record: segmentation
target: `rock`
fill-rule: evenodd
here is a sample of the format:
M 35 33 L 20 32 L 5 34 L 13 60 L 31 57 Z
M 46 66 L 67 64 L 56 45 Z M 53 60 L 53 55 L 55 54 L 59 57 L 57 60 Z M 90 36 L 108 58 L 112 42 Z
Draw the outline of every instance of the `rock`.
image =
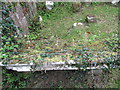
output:
M 46 9 L 51 10 L 52 10 L 54 3 L 53 1 L 46 1 Z
M 86 17 L 86 21 L 89 23 L 93 23 L 97 22 L 96 17 L 92 15 L 87 15 Z
M 41 16 L 39 16 L 39 22 L 41 23 L 43 21 Z
M 75 23 L 74 22 L 73 27 L 76 27 L 77 25 L 77 23 Z
M 79 23 L 75 23 L 74 22 L 73 27 L 79 26 L 77 25 L 82 25 L 84 24 L 80 22 Z
M 117 5 L 119 2 L 119 0 L 112 0 L 112 2 L 111 2 L 113 5 Z
M 41 16 L 39 16 L 40 28 L 42 29 L 44 27 L 43 20 Z
M 76 23 L 79 25 L 83 25 L 83 23 Z

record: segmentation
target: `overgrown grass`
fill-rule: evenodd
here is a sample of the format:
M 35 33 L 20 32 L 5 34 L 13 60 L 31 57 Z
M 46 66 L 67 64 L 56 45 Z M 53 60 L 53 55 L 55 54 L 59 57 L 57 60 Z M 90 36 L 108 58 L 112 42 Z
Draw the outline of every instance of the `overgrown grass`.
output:
M 49 53 L 55 53 L 59 51 L 65 50 L 72 50 L 70 53 L 70 54 L 74 52 L 75 52 L 76 49 L 81 49 L 84 47 L 91 49 L 97 50 L 98 52 L 100 51 L 105 51 L 105 50 L 109 52 L 110 51 L 114 53 L 112 49 L 117 47 L 117 44 L 112 44 L 112 47 L 109 47 L 108 43 L 106 44 L 104 43 L 109 42 L 110 42 L 113 40 L 119 40 L 117 39 L 113 39 L 118 37 L 115 36 L 118 35 L 118 30 L 117 32 L 118 24 L 118 17 L 117 19 L 118 13 L 118 8 L 108 5 L 110 4 L 93 5 L 88 7 L 84 6 L 83 6 L 81 11 L 76 13 L 73 13 L 72 3 L 55 3 L 55 7 L 51 11 L 47 10 L 38 10 L 38 13 L 36 17 L 39 15 L 41 15 L 43 19 L 44 26 L 41 30 L 40 27 L 42 27 L 38 24 L 34 24 L 38 26 L 32 27 L 31 28 L 31 32 L 33 28 L 33 32 L 28 35 L 23 41 L 23 47 L 21 51 L 21 55 L 22 54 L 26 53 L 29 57 L 25 56 L 30 59 L 28 60 L 31 61 L 30 57 L 31 57 L 33 54 L 35 58 L 31 60 L 34 60 L 41 59 L 40 54 L 44 54 L 46 53 L 45 50 L 53 50 L 50 52 L 46 52 Z M 97 19 L 97 23 L 88 23 L 85 21 L 86 15 L 94 15 Z M 77 22 L 80 22 L 84 24 L 83 26 L 77 26 L 73 28 L 72 25 Z M 39 23 L 38 19 L 35 23 Z M 35 52 L 32 53 L 32 52 L 34 48 Z M 44 4 L 42 7 L 44 8 Z M 96 53 L 98 53 L 97 52 L 93 52 Z
M 94 40 L 90 40 L 91 42 L 91 44 L 93 44 L 98 41 L 98 42 L 102 42 L 106 39 L 109 38 L 117 32 L 118 21 L 116 17 L 118 14 L 118 8 L 112 7 L 111 7 L 108 5 L 104 5 L 102 6 L 93 6 L 89 8 L 84 8 L 84 10 L 78 13 L 73 13 L 72 15 L 66 11 L 66 9 L 59 13 L 60 14 L 56 17 L 60 19 L 56 19 L 54 20 L 51 15 L 51 18 L 47 20 L 46 28 L 43 28 L 42 32 L 41 30 L 41 35 L 44 37 L 51 38 L 49 37 L 54 37 L 54 39 L 59 39 L 57 38 L 64 40 L 67 44 L 71 44 L 73 41 L 74 38 L 75 42 L 79 42 L 84 44 L 85 38 L 86 40 L 85 33 L 86 32 L 90 32 L 91 34 L 86 36 L 90 39 L 95 35 L 97 36 Z M 89 27 L 82 26 L 74 27 L 76 28 L 71 28 L 72 24 L 76 22 L 80 22 L 82 19 L 84 22 L 86 14 L 87 15 L 95 15 L 98 20 L 98 22 L 96 23 L 89 24 Z M 65 17 L 59 18 L 59 17 L 61 15 Z M 89 41 L 87 41 L 87 44 L 89 44 Z M 95 48 L 94 46 L 93 48 Z M 64 7 L 63 8 L 64 10 Z M 56 13 L 55 14 L 56 16 Z M 61 42 L 62 44 L 62 41 Z
M 34 33 L 30 33 L 22 42 L 23 46 L 20 52 L 20 55 L 15 55 L 10 57 L 13 58 L 13 62 L 11 59 L 12 64 L 19 63 L 26 63 L 26 59 L 28 62 L 32 61 L 39 60 L 35 62 L 41 63 L 39 62 L 45 62 L 46 58 L 48 59 L 47 61 L 58 61 L 68 59 L 80 59 L 80 60 L 86 59 L 86 55 L 89 54 L 87 57 L 88 59 L 90 54 L 92 53 L 86 52 L 88 51 L 82 49 L 82 45 L 83 46 L 93 49 L 99 50 L 103 49 L 104 50 L 108 50 L 107 55 L 111 54 L 110 50 L 114 48 L 114 45 L 116 48 L 116 44 L 110 42 L 112 42 L 111 40 L 119 40 L 117 39 L 113 39 L 115 34 L 117 34 L 118 21 L 116 16 L 118 16 L 118 8 L 107 5 L 102 5 L 98 6 L 94 5 L 88 8 L 89 7 L 84 7 L 82 12 L 77 13 L 73 13 L 71 6 L 73 4 L 69 3 L 56 3 L 56 7 L 51 11 L 48 11 L 44 12 L 38 11 L 38 15 L 41 15 L 43 18 L 45 27 L 42 28 L 42 31 L 39 26 L 39 22 L 37 20 L 36 24 L 31 27 L 31 31 L 32 30 L 32 28 Z M 26 84 L 25 80 L 29 78 L 29 75 L 20 73 L 13 73 L 5 71 L 2 73 L 6 75 L 4 75 L 4 79 L 5 87 L 10 88 L 22 88 L 26 86 Z M 73 23 L 78 22 L 82 22 L 86 24 L 85 21 L 85 16 L 90 14 L 95 15 L 97 19 L 98 22 L 89 24 L 89 26 L 79 26 L 72 28 Z M 110 82 L 114 82 L 108 85 L 108 87 L 113 87 L 117 88 L 120 86 L 119 75 L 119 69 L 115 71 L 112 71 L 111 76 Z M 66 56 L 65 52 L 61 50 L 73 50 L 73 52 L 81 53 L 80 54 L 82 55 L 82 59 L 81 59 L 80 55 L 75 55 L 67 54 Z M 104 45 L 104 41 L 106 41 L 106 39 L 108 43 L 110 43 L 110 49 Z M 60 51 L 64 52 L 61 56 L 54 56 L 58 54 L 58 52 L 56 51 Z M 90 31 L 90 34 L 85 33 Z M 82 50 L 82 54 L 80 50 Z M 95 54 L 96 56 L 96 52 L 94 52 Z

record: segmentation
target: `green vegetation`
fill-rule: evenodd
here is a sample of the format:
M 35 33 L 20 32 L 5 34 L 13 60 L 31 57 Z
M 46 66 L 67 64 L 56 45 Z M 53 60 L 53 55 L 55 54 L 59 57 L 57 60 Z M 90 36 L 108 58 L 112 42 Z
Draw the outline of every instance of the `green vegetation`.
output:
M 14 24 L 12 20 L 8 15 L 9 11 L 8 9 L 4 9 L 3 14 L 6 19 L 3 22 L 3 29 L 4 27 L 2 40 L 3 40 L 1 51 L 1 59 L 4 59 L 4 63 L 9 63 L 13 64 L 17 62 L 20 63 L 25 63 L 34 62 L 38 64 L 39 64 L 39 61 L 42 57 L 42 59 L 50 61 L 55 61 L 51 59 L 57 57 L 58 57 L 60 61 L 64 61 L 66 59 L 62 59 L 62 57 L 68 57 L 66 54 L 70 54 L 69 55 L 69 59 L 76 60 L 77 57 L 80 57 L 81 53 L 78 54 L 80 55 L 75 54 L 76 50 L 80 50 L 84 53 L 83 47 L 84 48 L 89 49 L 85 52 L 90 53 L 92 53 L 92 57 L 88 57 L 90 58 L 89 63 L 91 60 L 97 62 L 96 58 L 99 57 L 99 53 L 104 53 L 103 57 L 99 58 L 106 61 L 106 58 L 111 58 L 110 60 L 111 60 L 115 59 L 111 57 L 116 57 L 118 50 L 118 44 L 119 42 L 118 37 L 118 33 L 117 29 L 118 23 L 117 17 L 118 13 L 118 8 L 110 6 L 106 4 L 100 3 L 93 3 L 87 7 L 86 4 L 80 3 L 57 3 L 56 1 L 54 8 L 50 11 L 45 9 L 45 4 L 43 3 L 37 3 L 38 12 L 37 13 L 33 18 L 29 19 L 29 25 L 30 32 L 26 37 L 22 38 L 18 38 L 18 37 L 15 32 L 16 32 L 16 27 L 14 27 Z M 97 18 L 97 23 L 87 23 L 85 20 L 87 15 L 93 15 Z M 41 22 L 40 24 L 38 16 L 42 16 L 43 20 L 42 24 L 44 25 L 42 26 L 41 27 Z M 84 24 L 74 27 L 73 26 L 74 23 L 78 23 L 80 22 Z M 84 61 L 87 59 L 85 58 L 81 58 L 79 62 Z M 79 11 L 77 7 L 81 6 L 80 11 Z M 84 55 L 87 57 L 90 55 L 86 54 Z M 10 26 L 14 28 L 9 28 Z M 44 57 L 40 55 L 45 55 Z M 24 6 L 24 3 L 21 5 Z
M 109 82 L 106 87 L 109 88 L 120 88 L 120 76 L 119 78 L 120 74 L 120 68 L 116 69 L 112 69 L 110 72 L 109 78 Z
M 8 89 L 9 90 L 13 89 L 26 88 L 27 84 L 27 81 L 30 77 L 31 73 L 22 73 L 14 72 L 9 70 L 3 69 L 2 74 L 3 72 L 3 86 L 1 87 Z
M 52 11 L 51 11 L 44 9 L 44 4 L 41 5 L 39 2 L 37 6 L 38 10 L 38 11 L 35 17 L 31 18 L 29 21 L 29 25 L 30 32 L 26 37 L 18 38 L 16 31 L 16 28 L 12 20 L 8 15 L 10 9 L 5 8 L 3 4 L 3 20 L 1 24 L 3 28 L 2 33 L 2 47 L 0 50 L 0 59 L 5 63 L 3 64 L 11 63 L 9 64 L 22 63 L 27 63 L 34 62 L 37 64 L 41 64 L 47 61 L 52 62 L 70 60 L 74 60 L 83 64 L 83 68 L 91 64 L 89 63 L 99 63 L 98 60 L 99 59 L 108 65 L 114 63 L 112 61 L 116 60 L 117 52 L 119 52 L 118 48 L 118 44 L 120 43 L 118 39 L 118 32 L 117 30 L 118 26 L 118 22 L 117 18 L 118 14 L 118 8 L 111 6 L 110 6 L 106 4 L 92 3 L 92 5 L 83 5 L 81 8 L 80 12 L 75 12 L 74 8 L 72 7 L 73 3 L 58 3 L 56 2 L 54 7 Z M 16 73 L 12 73 L 4 71 L 3 74 L 5 75 L 4 78 L 4 83 L 6 88 L 8 84 L 10 88 L 22 88 L 26 86 L 26 82 L 23 80 L 27 80 L 29 77 L 29 75 L 25 74 Z M 97 19 L 97 23 L 88 23 L 85 21 L 86 15 L 94 15 Z M 114 81 L 112 86 L 110 83 L 110 87 L 115 87 L 119 87 L 120 82 L 116 78 L 112 80 L 109 81 Z M 73 24 L 80 22 L 85 24 L 80 26 L 72 27 Z M 39 15 L 42 16 L 43 20 L 43 26 L 41 26 L 41 24 L 38 19 Z M 113 78 L 117 76 L 113 70 L 112 76 L 113 74 Z M 118 70 L 115 72 L 117 73 L 120 71 Z M 119 60 L 117 63 L 119 64 Z M 81 3 L 78 4 L 82 5 Z
M 4 3 L 2 7 L 3 11 L 2 12 L 3 18 L 0 24 L 3 28 L 2 29 L 2 33 L 1 31 L 2 35 L 1 34 L 2 44 L 1 42 L 2 47 L 0 49 L 1 53 L 0 51 L 0 62 L 1 60 L 4 64 L 8 64 L 6 63 L 10 62 L 12 54 L 13 55 L 17 55 L 19 53 L 18 50 L 20 43 L 15 32 L 16 32 L 16 27 L 13 22 L 11 18 L 12 17 L 8 17 L 10 16 L 8 15 L 10 10 L 12 9 L 10 8 L 6 8 Z
M 69 51 L 70 57 L 72 57 L 73 61 L 76 57 L 76 55 L 74 55 L 75 50 L 78 49 L 82 50 L 82 48 L 87 48 L 91 50 L 88 52 L 92 52 L 93 56 L 96 56 L 99 52 L 104 52 L 104 54 L 108 54 L 108 52 L 110 52 L 109 55 L 112 56 L 117 54 L 118 48 L 117 50 L 118 44 L 118 36 L 117 38 L 118 33 L 117 29 L 118 25 L 118 21 L 116 17 L 118 14 L 118 8 L 110 6 L 106 4 L 102 4 L 98 5 L 94 3 L 87 8 L 88 7 L 83 5 L 81 8 L 83 9 L 79 12 L 75 13 L 73 12 L 72 3 L 55 3 L 55 6 L 52 11 L 47 10 L 45 9 L 41 10 L 41 8 L 44 8 L 44 4 L 38 4 L 38 12 L 36 16 L 34 18 L 33 22 L 29 22 L 33 25 L 30 25 L 30 28 L 31 32 L 24 41 L 23 40 L 24 46 L 23 44 L 24 50 L 20 52 L 22 53 L 20 54 L 25 53 L 29 56 L 29 52 L 33 52 L 32 51 L 34 48 L 38 53 L 36 53 L 36 61 L 34 62 L 38 63 L 37 59 L 38 60 L 42 58 L 44 59 L 52 60 L 51 58 L 56 57 L 56 55 L 59 59 L 63 57 L 60 53 L 67 53 L 69 52 L 64 52 L 64 50 Z M 85 22 L 86 15 L 94 15 L 97 19 L 97 23 L 86 23 L 86 20 Z M 44 27 L 41 28 L 38 18 L 39 14 L 40 15 L 42 16 L 43 20 Z M 84 24 L 83 26 L 77 26 L 73 28 L 72 27 L 73 24 L 77 22 L 80 22 Z M 91 58 L 93 61 L 97 61 L 96 58 L 92 57 Z M 41 54 L 45 55 L 45 58 L 41 57 Z M 50 51 L 51 52 L 46 52 L 46 50 Z M 107 58 L 109 56 L 107 56 L 103 58 Z M 51 54 L 55 54 L 53 55 L 51 57 Z M 27 41 L 30 41 L 28 44 Z M 106 53 L 103 51 L 107 51 L 107 52 Z M 81 5 L 83 4 L 78 3 Z M 43 52 L 41 53 L 40 54 L 39 52 Z M 27 60 L 30 61 L 30 60 L 31 59 Z M 33 54 L 34 56 L 34 51 Z

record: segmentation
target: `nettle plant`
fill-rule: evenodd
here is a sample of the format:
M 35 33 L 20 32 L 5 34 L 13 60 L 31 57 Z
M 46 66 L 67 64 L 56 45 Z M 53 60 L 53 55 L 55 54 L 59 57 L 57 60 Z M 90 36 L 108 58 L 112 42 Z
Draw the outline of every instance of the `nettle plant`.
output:
M 16 39 L 18 39 L 17 36 L 16 29 L 17 31 L 16 26 L 13 21 L 11 17 L 9 17 L 9 12 L 11 9 L 6 6 L 8 5 L 3 5 L 2 8 L 2 21 L 0 23 L 2 27 L 2 33 L 1 31 L 2 36 L 1 37 L 2 43 L 2 47 L 0 49 L 0 60 L 5 64 L 11 60 L 11 56 L 15 54 L 18 54 L 19 42 L 20 44 L 19 40 Z

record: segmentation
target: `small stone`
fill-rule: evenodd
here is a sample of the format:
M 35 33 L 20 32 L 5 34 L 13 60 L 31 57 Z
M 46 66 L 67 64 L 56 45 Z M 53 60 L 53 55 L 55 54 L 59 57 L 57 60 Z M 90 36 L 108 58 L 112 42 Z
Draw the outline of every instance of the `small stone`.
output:
M 103 66 L 108 69 L 109 68 L 105 63 Z
M 48 10 L 52 10 L 54 3 L 53 1 L 46 1 L 46 7 Z
M 42 17 L 40 15 L 39 17 L 39 21 L 41 24 L 42 20 Z
M 74 23 L 73 26 L 76 27 L 77 25 L 77 23 Z
M 119 0 L 112 0 L 112 2 L 111 2 L 113 5 L 117 5 L 119 2 Z
M 96 17 L 92 15 L 87 15 L 86 17 L 86 21 L 89 23 L 93 23 L 97 22 L 96 19 Z
M 79 23 L 75 23 L 74 22 L 73 27 L 79 26 L 77 25 L 82 25 L 84 24 L 80 22 Z
M 30 43 L 32 41 L 27 41 L 27 43 Z
M 78 23 L 78 25 L 83 25 L 83 23 Z

